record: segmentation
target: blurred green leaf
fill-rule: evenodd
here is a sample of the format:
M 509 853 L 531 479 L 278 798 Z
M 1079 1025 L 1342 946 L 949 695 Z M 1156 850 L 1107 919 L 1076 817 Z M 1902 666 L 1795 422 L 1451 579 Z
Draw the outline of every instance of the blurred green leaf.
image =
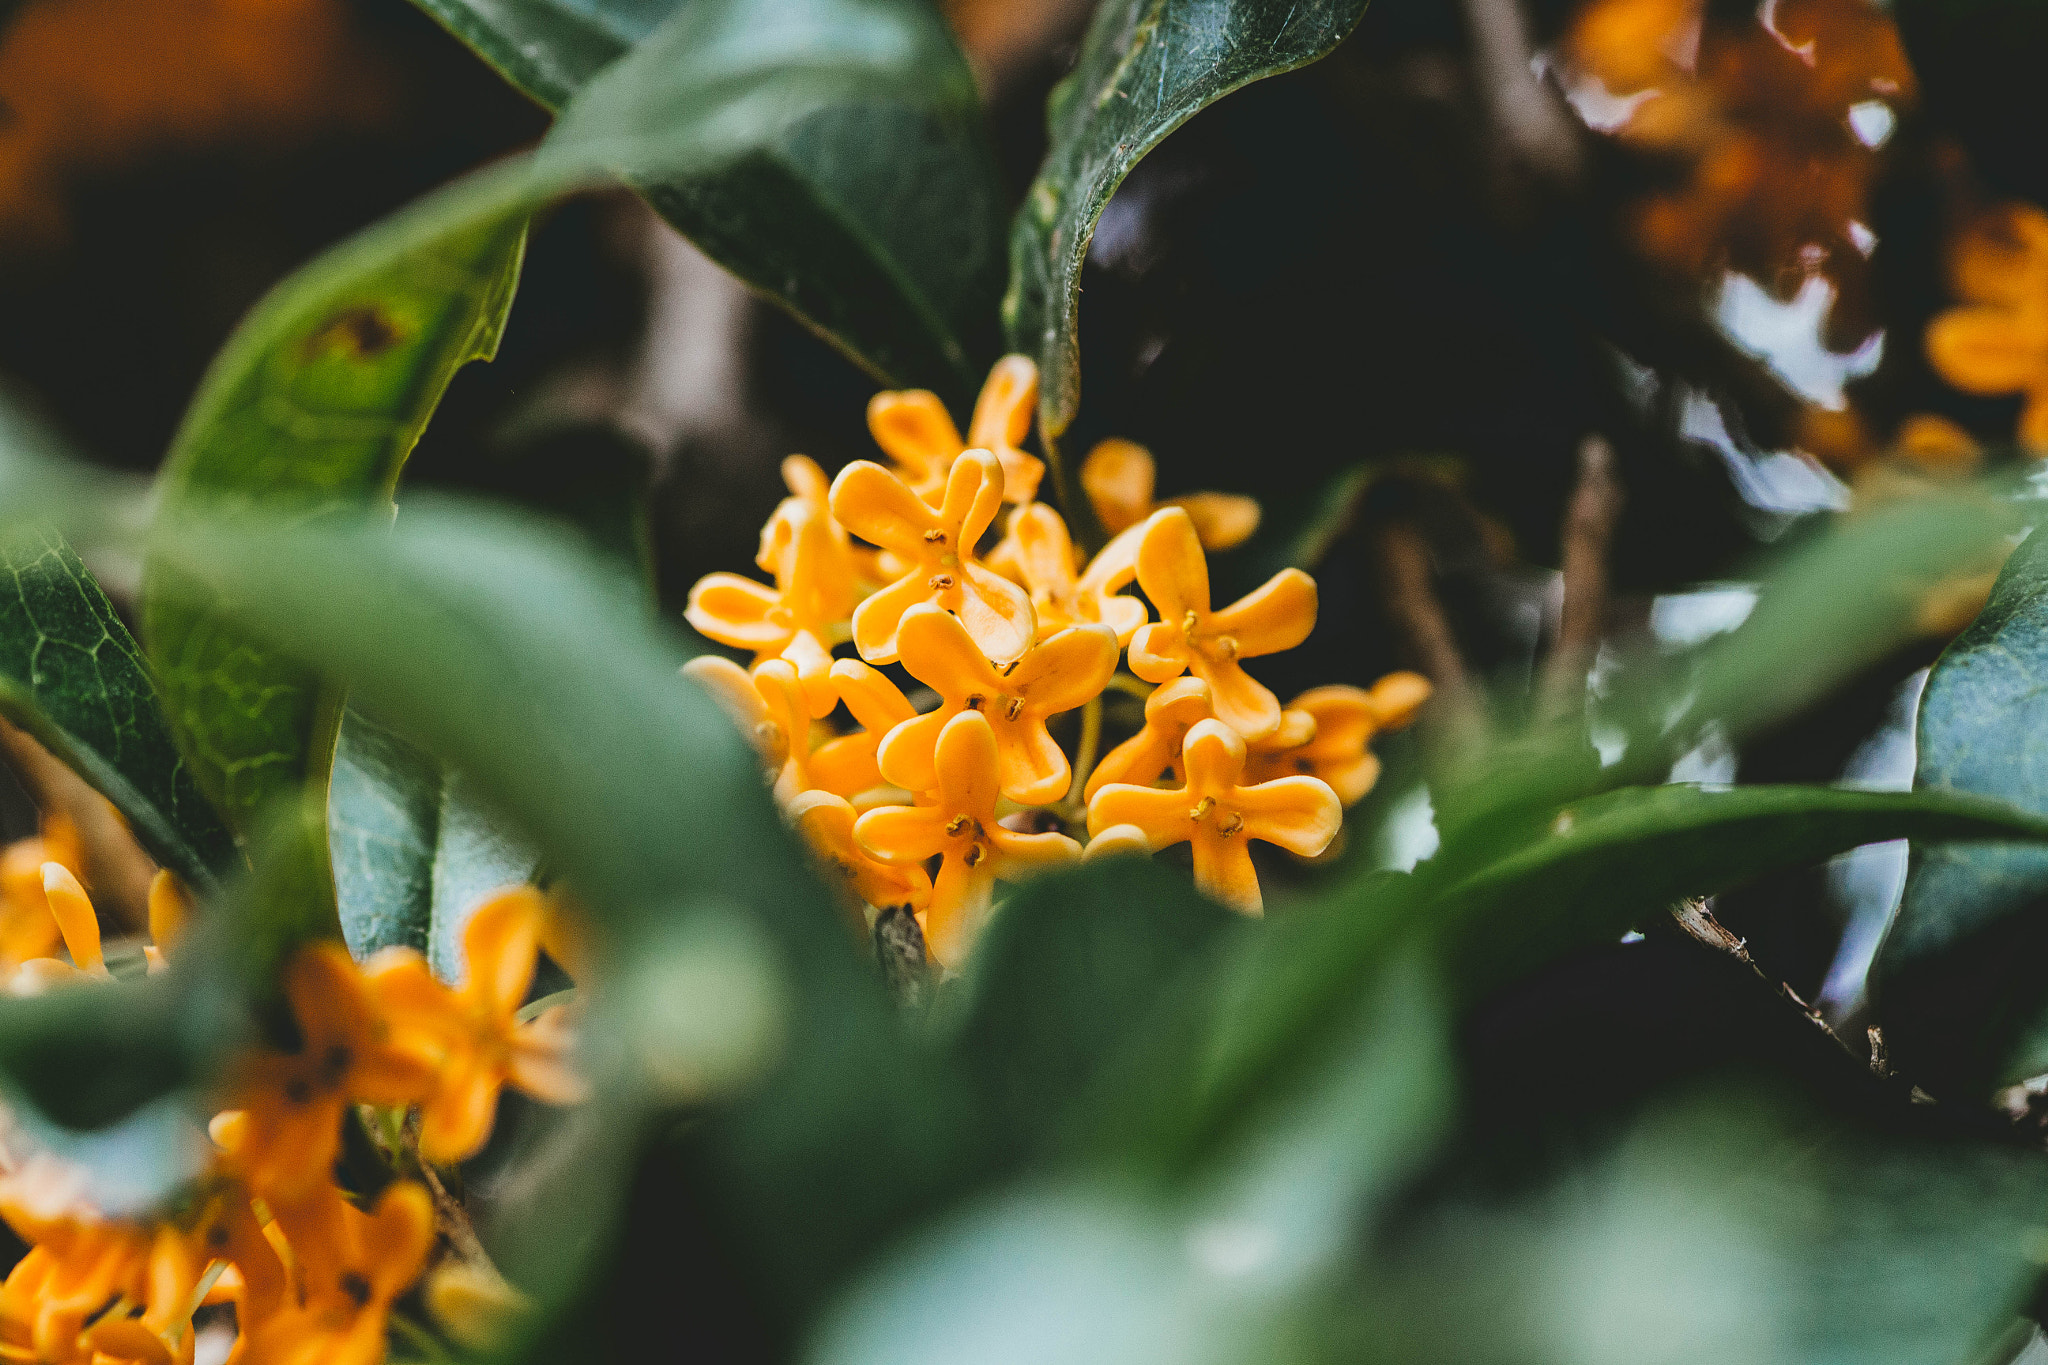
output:
M 499 210 L 446 231 L 447 205 L 470 203 L 459 194 L 429 201 L 330 252 L 274 290 L 247 319 L 214 363 L 184 420 L 158 482 L 165 516 L 205 499 L 261 503 L 301 517 L 336 507 L 387 506 L 399 471 L 455 371 L 470 360 L 492 356 L 514 292 L 524 245 L 524 216 Z M 245 836 L 256 813 L 281 793 L 325 786 L 340 704 L 315 671 L 233 625 L 232 605 L 168 583 L 162 559 L 151 558 L 144 584 L 144 635 L 164 691 L 168 718 L 201 788 Z
M 478 54 L 512 84 L 549 110 L 559 110 L 591 77 L 649 35 L 680 6 L 683 0 L 414 0 L 417 5 Z
M 538 869 L 538 858 L 477 803 L 469 784 L 399 736 L 350 708 L 343 715 L 326 810 L 341 925 L 350 949 L 359 960 L 384 947 L 402 945 L 425 953 L 442 980 L 462 979 L 461 937 L 469 915 L 492 890 L 529 881 Z
M 1255 1109 L 1261 1096 L 1316 1054 L 1325 1023 L 1393 955 L 1424 941 L 1444 954 L 1446 990 L 1465 1001 L 1580 944 L 1617 936 L 1634 922 L 1683 896 L 1710 894 L 1780 868 L 1812 864 L 1859 845 L 1905 837 L 1992 839 L 2017 833 L 2048 840 L 2048 822 L 1996 803 L 1944 794 L 1859 792 L 1817 787 L 1741 787 L 1718 791 L 1675 786 L 1625 789 L 1576 802 L 1529 842 L 1478 861 L 1440 855 L 1411 875 L 1377 874 L 1319 904 L 1307 904 L 1239 946 L 1195 1043 L 1182 1056 L 1182 1089 L 1166 1100 L 1190 1111 L 1147 1137 L 1186 1140 L 1199 1150 Z
M 1040 425 L 1048 447 L 1064 433 L 1079 409 L 1078 322 L 1081 272 L 1099 215 L 1132 167 L 1166 136 L 1200 110 L 1251 82 L 1303 66 L 1328 54 L 1360 22 L 1363 0 L 1106 0 L 1095 13 L 1073 71 L 1053 90 L 1046 113 L 1051 146 L 1011 230 L 1009 290 L 1003 302 L 1003 318 L 1011 349 L 1034 357 L 1041 371 Z
M 639 188 L 663 215 L 719 264 L 776 301 L 882 382 L 933 388 L 955 402 L 969 401 L 995 351 L 1000 272 L 1000 193 L 971 74 L 943 18 L 922 0 L 696 0 L 582 91 L 543 146 L 543 165 L 568 159 L 614 172 Z
M 151 856 L 203 891 L 239 860 L 231 838 L 195 785 L 164 724 L 155 683 L 140 650 L 106 596 L 74 552 L 54 531 L 27 529 L 0 539 L 0 565 L 7 573 L 0 585 L 0 713 L 27 731 L 116 805 Z
M 1184 1187 L 1153 1193 L 1086 1176 L 1024 1187 L 948 1220 L 887 1261 L 829 1317 L 809 1358 L 816 1365 L 921 1365 L 973 1360 L 978 1365 L 1036 1365 L 1040 1362 L 1194 1365 L 1283 1358 L 1291 1308 L 1329 1277 L 1374 1209 L 1427 1151 L 1447 1113 L 1448 1066 L 1438 1016 L 1413 973 L 1400 971 L 1359 997 L 1330 1064 L 1288 1108 Z
M 1032 879 L 1014 888 L 977 948 L 966 979 L 957 989 L 953 1049 L 980 1084 L 984 1148 L 991 1166 L 999 1168 L 1067 1134 L 1077 1103 L 1087 1103 L 1129 1035 L 1156 1010 L 1165 991 L 1207 957 L 1207 949 L 1239 919 L 1196 893 L 1187 877 L 1144 859 L 1113 859 Z
M 1888 1042 L 1894 1038 L 1900 1067 L 1936 1093 L 1965 1095 L 2048 1069 L 2048 985 L 2034 966 L 2048 950 L 2048 850 L 2020 845 L 1958 847 L 1926 843 L 1915 847 L 1904 898 L 1878 958 L 1873 978 Z M 2012 554 L 1981 616 L 1954 641 L 1930 674 L 1919 713 L 1916 786 L 1926 791 L 1978 793 L 2010 801 L 2029 811 L 2048 812 L 2048 692 L 2048 540 L 2037 531 Z
M 1856 1129 L 1774 1096 L 1724 1087 L 1672 1101 L 1641 1119 L 1612 1150 L 1576 1164 L 1536 1190 L 1504 1199 L 1485 1186 L 1411 1215 L 1396 1235 L 1383 1234 L 1375 1266 L 1361 1280 L 1353 1320 L 1316 1358 L 1398 1360 L 1423 1365 L 1648 1365 L 1737 1360 L 1749 1365 L 1879 1365 L 2007 1359 L 1984 1354 L 2034 1292 L 2048 1216 L 2048 1158 L 2022 1147 Z
M 375 519 L 288 525 L 242 519 L 164 522 L 153 546 L 176 578 L 234 607 L 235 622 L 346 685 L 365 710 L 469 777 L 590 906 L 589 1058 L 598 1089 L 618 1092 L 588 1157 L 549 1162 L 537 1177 L 556 1192 L 530 1204 L 546 1222 L 506 1241 L 523 1249 L 505 1271 L 544 1299 L 576 1289 L 581 1267 L 571 1263 L 616 1209 L 648 1079 L 633 1058 L 636 998 L 612 984 L 697 915 L 743 913 L 760 931 L 778 978 L 789 983 L 774 1065 L 733 1100 L 692 1125 L 659 1159 L 701 1161 L 744 1232 L 731 1249 L 788 1303 L 800 1306 L 956 1181 L 963 1161 L 952 1145 L 960 1093 L 939 1065 L 907 1046 L 874 973 L 850 947 L 842 915 L 777 814 L 752 752 L 712 701 L 677 675 L 683 644 L 646 611 L 641 592 L 575 533 L 524 517 L 414 498 L 393 528 Z

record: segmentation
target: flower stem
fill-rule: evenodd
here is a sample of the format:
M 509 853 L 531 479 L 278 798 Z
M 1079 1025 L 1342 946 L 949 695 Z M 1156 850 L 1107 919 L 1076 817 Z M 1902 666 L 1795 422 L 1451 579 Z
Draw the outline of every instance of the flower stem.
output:
M 1087 701 L 1082 709 L 1081 732 L 1074 764 L 1072 782 L 1064 804 L 1066 817 L 1070 822 L 1082 819 L 1086 808 L 1083 797 L 1088 780 L 1097 761 L 1102 727 L 1102 702 L 1099 694 Z

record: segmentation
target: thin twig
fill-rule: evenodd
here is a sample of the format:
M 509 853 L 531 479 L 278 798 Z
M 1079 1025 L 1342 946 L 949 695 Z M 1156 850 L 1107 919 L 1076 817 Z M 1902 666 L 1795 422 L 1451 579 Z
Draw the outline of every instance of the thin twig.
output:
M 1420 530 L 1403 522 L 1385 526 L 1379 538 L 1383 598 L 1388 617 L 1416 665 L 1434 684 L 1434 709 L 1455 737 L 1476 736 L 1481 720 L 1479 702 L 1451 628 L 1434 587 L 1435 567 L 1431 547 Z
M 1564 715 L 1582 699 L 1585 683 L 1604 632 L 1608 598 L 1608 561 L 1613 532 L 1622 508 L 1623 492 L 1613 472 L 1614 454 L 1606 439 L 1595 434 L 1586 436 L 1579 449 L 1576 482 L 1567 506 L 1561 533 L 1563 599 L 1556 642 L 1544 666 L 1540 693 L 1543 713 L 1552 717 Z
M 1859 1065 L 1868 1065 L 1870 1059 L 1856 1053 L 1826 1022 L 1818 1010 L 1806 1002 L 1786 984 L 1767 976 L 1748 953 L 1744 941 L 1719 924 L 1704 899 L 1686 899 L 1673 904 L 1670 911 L 1673 920 L 1682 932 L 1699 943 L 1733 958 L 1749 968 L 1757 978 L 1797 1009 L 1802 1016 Z

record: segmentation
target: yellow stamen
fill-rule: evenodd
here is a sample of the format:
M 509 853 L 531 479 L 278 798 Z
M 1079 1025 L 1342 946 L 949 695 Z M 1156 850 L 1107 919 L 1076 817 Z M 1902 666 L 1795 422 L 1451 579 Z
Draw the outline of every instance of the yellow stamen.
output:
M 964 831 L 969 822 L 969 817 L 964 814 L 958 814 L 951 818 L 945 826 L 945 831 L 948 836 L 956 837 Z
M 1206 817 L 1215 806 L 1216 802 L 1214 797 L 1204 795 L 1189 812 L 1189 818 L 1193 821 L 1199 821 Z

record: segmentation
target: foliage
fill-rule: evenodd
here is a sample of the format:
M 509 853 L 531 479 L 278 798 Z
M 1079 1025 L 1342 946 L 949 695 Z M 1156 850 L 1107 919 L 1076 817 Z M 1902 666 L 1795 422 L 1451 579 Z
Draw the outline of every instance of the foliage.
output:
M 617 1354 L 665 1332 L 713 1357 L 865 1362 L 1983 1360 L 2040 1304 L 2048 1161 L 2025 1082 L 2048 1060 L 2040 955 L 2048 813 L 2038 762 L 2048 558 L 2030 485 L 2005 475 L 1862 488 L 1848 513 L 1816 515 L 1755 562 L 1741 624 L 1685 640 L 1562 639 L 1523 689 L 1446 666 L 1278 697 L 1240 663 L 1371 623 L 1332 556 L 1430 461 L 1360 461 L 1263 511 L 1206 493 L 1154 501 L 1150 453 L 1104 442 L 1069 487 L 1058 445 L 1080 416 L 1080 290 L 1096 224 L 1133 167 L 1177 128 L 1236 89 L 1327 57 L 1361 21 L 1362 4 L 1103 0 L 1046 110 L 1050 147 L 1014 217 L 997 360 L 1000 191 L 972 73 L 944 20 L 918 0 L 417 0 L 558 121 L 535 151 L 437 192 L 305 265 L 248 315 L 202 382 L 160 470 L 148 525 L 26 417 L 0 420 L 0 714 L 108 799 L 157 865 L 147 928 L 107 939 L 55 821 L 0 859 L 0 1215 L 34 1248 L 0 1290 L 0 1354 L 55 1361 L 169 1359 L 231 1322 L 251 1359 L 536 1359 Z M 466 496 L 398 490 L 400 472 L 465 365 L 499 353 L 535 217 L 575 192 L 631 187 L 708 256 L 888 385 L 867 416 L 890 466 L 788 460 L 752 578 L 711 573 L 673 622 L 613 533 Z M 1712 978 L 1763 1039 L 1622 1103 L 1578 1106 L 1575 1057 L 1514 1011 L 1526 993 L 1613 953 L 1665 954 Z M 1877 843 L 1914 849 L 1871 1014 L 1817 1013 L 1715 920 L 1711 901 Z M 1673 780 L 1674 763 L 1801 723 L 1873 668 L 1955 630 L 1925 687 L 1914 790 Z M 1956 348 L 2025 434 L 2039 375 L 2001 370 L 1998 338 L 2039 318 L 2004 303 Z M 140 647 L 86 564 L 108 546 L 142 560 Z M 1404 798 L 1426 792 L 1435 845 L 1380 859 Z M 1623 95 L 1628 76 L 1587 27 L 1560 51 Z M 1481 1084 L 1493 1029 L 1526 1085 L 1504 1104 Z M 1682 88 L 1726 101 L 1730 71 L 1711 62 Z M 1565 545 L 1562 621 L 1587 584 Z M 1675 198 L 1725 228 L 1699 181 Z

